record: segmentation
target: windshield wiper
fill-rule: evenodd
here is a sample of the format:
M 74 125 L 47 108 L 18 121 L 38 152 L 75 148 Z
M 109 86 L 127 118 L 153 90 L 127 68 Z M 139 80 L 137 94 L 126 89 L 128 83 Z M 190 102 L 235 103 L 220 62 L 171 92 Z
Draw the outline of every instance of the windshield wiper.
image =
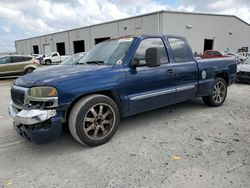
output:
M 89 61 L 85 63 L 88 64 L 92 64 L 103 65 L 105 63 L 102 61 Z

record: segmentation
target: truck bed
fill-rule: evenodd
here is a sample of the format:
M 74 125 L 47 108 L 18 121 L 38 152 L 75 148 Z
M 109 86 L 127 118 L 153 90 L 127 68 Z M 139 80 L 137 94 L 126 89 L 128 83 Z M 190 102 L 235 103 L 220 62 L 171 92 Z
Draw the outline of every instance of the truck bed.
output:
M 198 80 L 199 88 L 197 95 L 197 97 L 199 97 L 207 95 L 212 89 L 215 75 L 222 74 L 227 78 L 227 82 L 228 86 L 232 84 L 235 80 L 236 76 L 237 65 L 236 62 L 236 58 L 232 57 L 227 57 L 223 58 L 204 59 L 200 59 L 196 60 L 197 62 L 199 72 L 199 76 Z

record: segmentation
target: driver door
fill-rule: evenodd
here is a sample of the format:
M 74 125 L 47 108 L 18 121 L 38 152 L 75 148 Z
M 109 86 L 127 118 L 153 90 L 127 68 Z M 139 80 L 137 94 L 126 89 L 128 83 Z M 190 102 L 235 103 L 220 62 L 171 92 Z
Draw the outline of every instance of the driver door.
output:
M 172 103 L 174 102 L 176 90 L 173 84 L 174 78 L 175 76 L 173 64 L 169 62 L 168 54 L 164 43 L 161 37 L 155 37 L 153 38 L 146 38 L 140 41 L 140 43 L 134 55 L 133 61 L 139 61 L 137 67 L 132 67 L 127 70 L 127 90 L 129 102 L 129 114 L 133 114 L 145 111 Z M 147 49 L 152 47 L 160 49 L 160 66 L 154 67 L 147 67 L 145 61 L 145 53 Z

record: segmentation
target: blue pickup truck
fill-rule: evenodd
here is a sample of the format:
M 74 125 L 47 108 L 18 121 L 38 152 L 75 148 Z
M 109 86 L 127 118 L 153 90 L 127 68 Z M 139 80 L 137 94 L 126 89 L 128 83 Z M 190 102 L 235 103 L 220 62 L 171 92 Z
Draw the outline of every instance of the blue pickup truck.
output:
M 142 35 L 140 36 L 114 39 L 100 43 L 91 49 L 83 58 L 73 65 L 64 65 L 38 69 L 32 73 L 18 78 L 13 84 L 11 90 L 11 101 L 9 105 L 9 112 L 14 120 L 14 127 L 19 134 L 28 140 L 37 143 L 45 143 L 54 139 L 61 134 L 63 126 L 68 126 L 72 135 L 79 143 L 91 146 L 101 145 L 108 141 L 116 132 L 120 119 L 139 113 L 195 98 L 202 97 L 205 104 L 215 107 L 222 105 L 227 96 L 227 87 L 235 81 L 236 75 L 236 60 L 232 58 L 208 59 L 195 60 L 191 49 L 185 38 L 176 36 L 155 35 L 157 36 Z

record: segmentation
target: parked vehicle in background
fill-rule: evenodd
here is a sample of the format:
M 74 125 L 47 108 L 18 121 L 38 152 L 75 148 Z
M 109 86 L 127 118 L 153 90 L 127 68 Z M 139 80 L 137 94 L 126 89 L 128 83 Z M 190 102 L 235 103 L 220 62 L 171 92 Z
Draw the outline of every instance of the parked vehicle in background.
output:
M 218 58 L 229 57 L 231 56 L 227 55 L 223 52 L 215 50 L 206 50 L 201 56 L 201 58 L 205 59 L 208 58 Z
M 249 55 L 249 52 L 240 52 L 236 53 L 236 56 L 239 61 L 239 63 L 244 62 Z
M 32 54 L 33 58 L 34 56 L 36 60 L 37 59 L 39 62 L 40 63 L 41 63 L 43 59 L 46 55 L 42 54 Z
M 82 52 L 74 54 L 66 59 L 59 64 L 61 65 L 71 65 L 76 63 L 82 58 L 86 55 L 86 52 Z
M 68 123 L 71 134 L 79 143 L 94 146 L 104 144 L 114 135 L 118 127 L 120 119 L 150 110 L 199 97 L 203 98 L 204 103 L 210 106 L 217 107 L 223 104 L 227 95 L 227 88 L 236 80 L 236 58 L 206 59 L 195 60 L 192 51 L 185 38 L 175 36 L 151 35 L 143 35 L 135 37 L 115 39 L 102 42 L 93 47 L 88 53 L 75 64 L 69 65 L 54 66 L 49 69 L 39 69 L 28 76 L 24 76 L 16 80 L 12 86 L 11 91 L 12 99 L 9 106 L 9 112 L 14 121 L 14 126 L 19 134 L 30 141 L 38 143 L 44 143 L 53 140 L 61 134 L 63 123 Z
M 237 82 L 239 82 L 250 83 L 250 58 L 249 56 L 246 60 L 245 58 L 245 61 L 238 65 L 237 68 Z
M 30 73 L 41 65 L 39 63 L 34 57 L 28 56 L 18 56 L 14 55 L 16 56 L 5 56 L 1 58 L 0 59 L 0 76 L 13 75 Z
M 52 52 L 45 56 L 41 62 L 41 64 L 46 64 L 57 63 L 61 62 L 70 56 L 59 56 L 61 55 L 57 52 Z

